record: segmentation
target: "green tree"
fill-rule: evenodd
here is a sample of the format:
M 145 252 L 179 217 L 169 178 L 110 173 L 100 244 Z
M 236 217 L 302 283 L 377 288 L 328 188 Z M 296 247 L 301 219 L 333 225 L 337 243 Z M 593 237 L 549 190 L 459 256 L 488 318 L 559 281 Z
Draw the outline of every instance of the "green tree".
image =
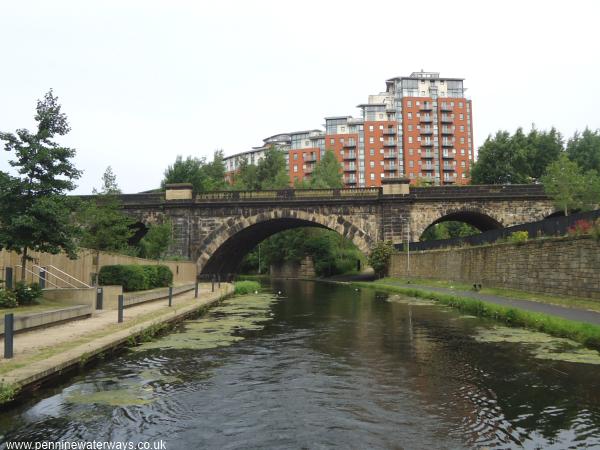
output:
M 523 143 L 522 134 L 522 130 L 517 132 L 517 136 L 514 138 L 506 131 L 498 131 L 494 137 L 489 136 L 480 148 L 478 152 L 478 160 L 473 166 L 471 172 L 471 180 L 472 184 L 513 184 L 524 183 L 528 181 L 527 166 L 528 162 L 525 149 L 518 146 Z
M 378 241 L 369 255 L 368 260 L 369 264 L 374 270 L 377 277 L 382 277 L 387 275 L 392 255 L 395 253 L 395 249 L 391 241 Z
M 600 200 L 600 181 L 597 173 L 593 169 L 584 173 L 577 163 L 570 160 L 564 152 L 558 160 L 549 165 L 547 172 L 542 179 L 546 193 L 552 198 L 556 206 L 567 215 L 574 210 L 585 209 L 590 209 L 596 206 Z
M 447 221 L 445 222 L 441 222 L 426 229 L 420 239 L 421 241 L 425 241 L 445 239 L 460 237 L 464 237 L 480 233 L 480 230 L 466 223 L 457 221 Z
M 204 175 L 205 181 L 204 187 L 206 191 L 214 191 L 227 190 L 229 186 L 225 179 L 225 167 L 223 150 L 215 150 L 212 161 L 202 166 L 201 169 Z
M 290 187 L 289 176 L 286 167 L 285 157 L 283 152 L 273 147 L 266 150 L 264 156 L 259 162 L 257 166 L 256 174 L 261 190 L 284 189 Z
M 108 166 L 102 176 L 102 185 L 99 190 L 95 188 L 92 189 L 93 194 L 104 194 L 117 195 L 122 193 L 118 185 L 116 180 L 116 176 L 113 172 L 111 166 Z
M 194 194 L 217 190 L 223 190 L 227 188 L 227 184 L 225 180 L 225 168 L 223 158 L 223 152 L 219 150 L 215 151 L 213 161 L 207 163 L 205 158 L 198 158 L 189 156 L 185 159 L 180 155 L 177 156 L 174 164 L 169 166 L 164 173 L 164 177 L 161 183 L 161 187 L 164 191 L 166 184 L 179 183 L 192 183 Z
M 244 190 L 255 191 L 260 190 L 260 183 L 258 179 L 257 170 L 257 166 L 249 163 L 247 158 L 243 158 L 240 162 L 239 168 L 237 172 L 234 176 L 234 181 L 233 185 L 234 189 L 239 190 Z
M 547 131 L 538 131 L 533 126 L 527 138 L 528 143 L 526 154 L 529 165 L 529 171 L 528 175 L 533 179 L 538 180 L 544 175 L 549 164 L 557 160 L 563 151 L 564 145 L 562 136 L 554 127 Z
M 344 185 L 342 174 L 342 168 L 340 163 L 332 150 L 328 149 L 320 160 L 316 163 L 310 182 L 310 188 L 342 188 Z
M 580 135 L 577 131 L 572 138 L 568 140 L 566 151 L 571 160 L 575 161 L 584 170 L 594 170 L 600 173 L 600 130 L 591 131 L 587 127 Z
M 25 278 L 29 250 L 56 254 L 63 250 L 70 258 L 76 258 L 76 238 L 78 230 L 71 217 L 77 206 L 77 201 L 65 195 L 75 188 L 74 181 L 81 176 L 81 171 L 77 170 L 71 160 L 75 155 L 75 149 L 61 146 L 53 140 L 57 136 L 66 135 L 70 130 L 66 116 L 62 111 L 57 99 L 51 90 L 37 103 L 35 119 L 38 129 L 33 133 L 25 129 L 16 130 L 16 134 L 0 132 L 0 140 L 5 141 L 5 151 L 14 152 L 14 159 L 8 162 L 17 171 L 17 177 L 0 171 L 0 247 L 15 251 L 21 255 L 21 279 Z
M 141 240 L 139 244 L 141 257 L 151 259 L 163 259 L 169 247 L 173 241 L 172 234 L 172 225 L 170 221 L 162 224 L 150 225 L 147 233 Z
M 132 228 L 134 221 L 121 212 L 121 207 L 119 199 L 115 196 L 110 194 L 100 194 L 94 199 L 85 202 L 78 216 L 78 222 L 81 229 L 81 233 L 80 246 L 98 251 L 104 251 L 120 252 L 127 249 L 129 239 L 133 236 L 135 232 Z

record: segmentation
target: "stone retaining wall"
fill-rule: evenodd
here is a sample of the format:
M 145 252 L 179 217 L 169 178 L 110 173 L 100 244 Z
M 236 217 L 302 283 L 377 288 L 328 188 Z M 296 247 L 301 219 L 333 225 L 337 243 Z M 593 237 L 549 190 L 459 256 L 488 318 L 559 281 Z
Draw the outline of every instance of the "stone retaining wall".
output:
M 314 262 L 311 257 L 307 256 L 300 261 L 299 263 L 287 262 L 277 266 L 273 265 L 270 268 L 270 276 L 276 278 L 315 278 L 316 274 L 314 267 Z
M 485 286 L 519 289 L 526 291 L 600 299 L 600 242 L 588 237 L 532 240 L 520 245 L 512 244 L 501 244 L 414 252 L 410 252 L 410 270 L 408 270 L 408 256 L 406 252 L 392 256 L 389 274 L 394 277 L 413 277 L 451 280 L 469 283 L 480 283 Z

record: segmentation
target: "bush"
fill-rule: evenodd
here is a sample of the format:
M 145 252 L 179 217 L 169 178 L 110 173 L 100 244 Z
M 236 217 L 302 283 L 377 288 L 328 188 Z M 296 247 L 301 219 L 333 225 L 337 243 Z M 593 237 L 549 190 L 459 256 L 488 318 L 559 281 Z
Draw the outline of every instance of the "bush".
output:
M 590 221 L 581 219 L 575 222 L 575 224 L 567 229 L 567 234 L 571 236 L 579 236 L 584 234 L 588 234 L 592 232 L 593 225 Z
M 149 289 L 149 283 L 145 270 L 139 265 L 111 265 L 109 266 L 104 266 L 100 269 L 98 278 L 101 285 L 121 285 L 126 293 L 127 292 L 143 290 Z
M 38 283 L 27 284 L 21 281 L 16 283 L 15 287 L 14 292 L 16 299 L 17 305 L 30 305 L 35 303 L 42 295 L 42 290 Z
M 98 278 L 98 282 L 102 285 L 119 285 L 123 286 L 123 290 L 127 292 L 151 289 L 159 287 L 167 287 L 172 283 L 173 275 L 169 267 L 162 265 L 111 265 L 109 266 L 103 266 L 100 270 Z
M 0 308 L 13 308 L 18 306 L 15 293 L 12 291 L 5 289 L 0 289 Z
M 158 265 L 154 267 L 158 268 L 157 269 L 158 286 L 163 287 L 172 285 L 173 279 L 173 273 L 169 267 L 164 265 Z
M 256 291 L 260 290 L 260 283 L 253 281 L 239 281 L 234 283 L 234 293 L 237 295 L 244 295 L 252 293 Z
M 527 231 L 518 231 L 511 233 L 508 237 L 508 242 L 514 244 L 522 244 L 526 242 L 529 238 L 529 235 Z
M 391 257 L 394 252 L 395 254 L 395 249 L 392 242 L 378 241 L 369 256 L 368 261 L 370 266 L 374 269 L 375 273 L 379 278 L 384 276 L 387 274 Z

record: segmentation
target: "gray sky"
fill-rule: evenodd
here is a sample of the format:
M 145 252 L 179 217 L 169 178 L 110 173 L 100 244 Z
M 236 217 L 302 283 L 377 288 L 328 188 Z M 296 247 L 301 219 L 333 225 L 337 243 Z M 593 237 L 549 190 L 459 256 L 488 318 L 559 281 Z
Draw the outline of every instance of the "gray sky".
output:
M 77 149 L 76 166 L 85 171 L 76 193 L 90 193 L 107 166 L 111 165 L 124 192 L 136 192 L 157 187 L 165 169 L 178 154 L 210 157 L 215 149 L 223 148 L 227 156 L 260 144 L 263 138 L 280 132 L 321 127 L 325 115 L 359 115 L 355 105 L 366 101 L 368 94 L 384 90 L 386 79 L 420 70 L 441 72 L 442 76 L 466 78 L 467 94 L 473 101 L 475 143 L 478 147 L 489 134 L 501 129 L 556 127 L 568 137 L 577 129 L 600 128 L 599 50 L 597 33 L 600 1 L 433 1 L 422 2 L 384 1 L 245 1 L 53 1 L 0 0 L 0 131 L 32 128 L 35 103 L 50 88 L 54 88 L 73 129 L 61 142 Z M 6 151 L 0 154 L 0 171 L 8 168 Z

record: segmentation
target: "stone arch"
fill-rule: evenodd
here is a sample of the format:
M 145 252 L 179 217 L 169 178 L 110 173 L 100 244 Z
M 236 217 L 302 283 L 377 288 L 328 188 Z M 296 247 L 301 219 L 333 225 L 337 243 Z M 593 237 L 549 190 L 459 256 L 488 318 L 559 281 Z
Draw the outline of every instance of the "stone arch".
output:
M 327 215 L 299 210 L 284 209 L 269 211 L 246 217 L 231 218 L 207 235 L 193 253 L 197 262 L 197 273 L 234 273 L 245 254 L 253 248 L 260 242 L 270 236 L 284 230 L 302 227 L 319 227 L 335 231 L 353 242 L 363 253 L 367 254 L 374 243 L 374 239 L 363 230 L 352 223 L 341 215 Z
M 435 215 L 431 216 L 426 215 L 411 228 L 411 240 L 418 241 L 427 229 L 439 223 L 450 221 L 457 221 L 466 223 L 476 228 L 482 232 L 494 229 L 499 229 L 504 227 L 503 220 L 494 213 L 486 208 L 470 207 L 454 208 L 451 207 L 436 211 Z

